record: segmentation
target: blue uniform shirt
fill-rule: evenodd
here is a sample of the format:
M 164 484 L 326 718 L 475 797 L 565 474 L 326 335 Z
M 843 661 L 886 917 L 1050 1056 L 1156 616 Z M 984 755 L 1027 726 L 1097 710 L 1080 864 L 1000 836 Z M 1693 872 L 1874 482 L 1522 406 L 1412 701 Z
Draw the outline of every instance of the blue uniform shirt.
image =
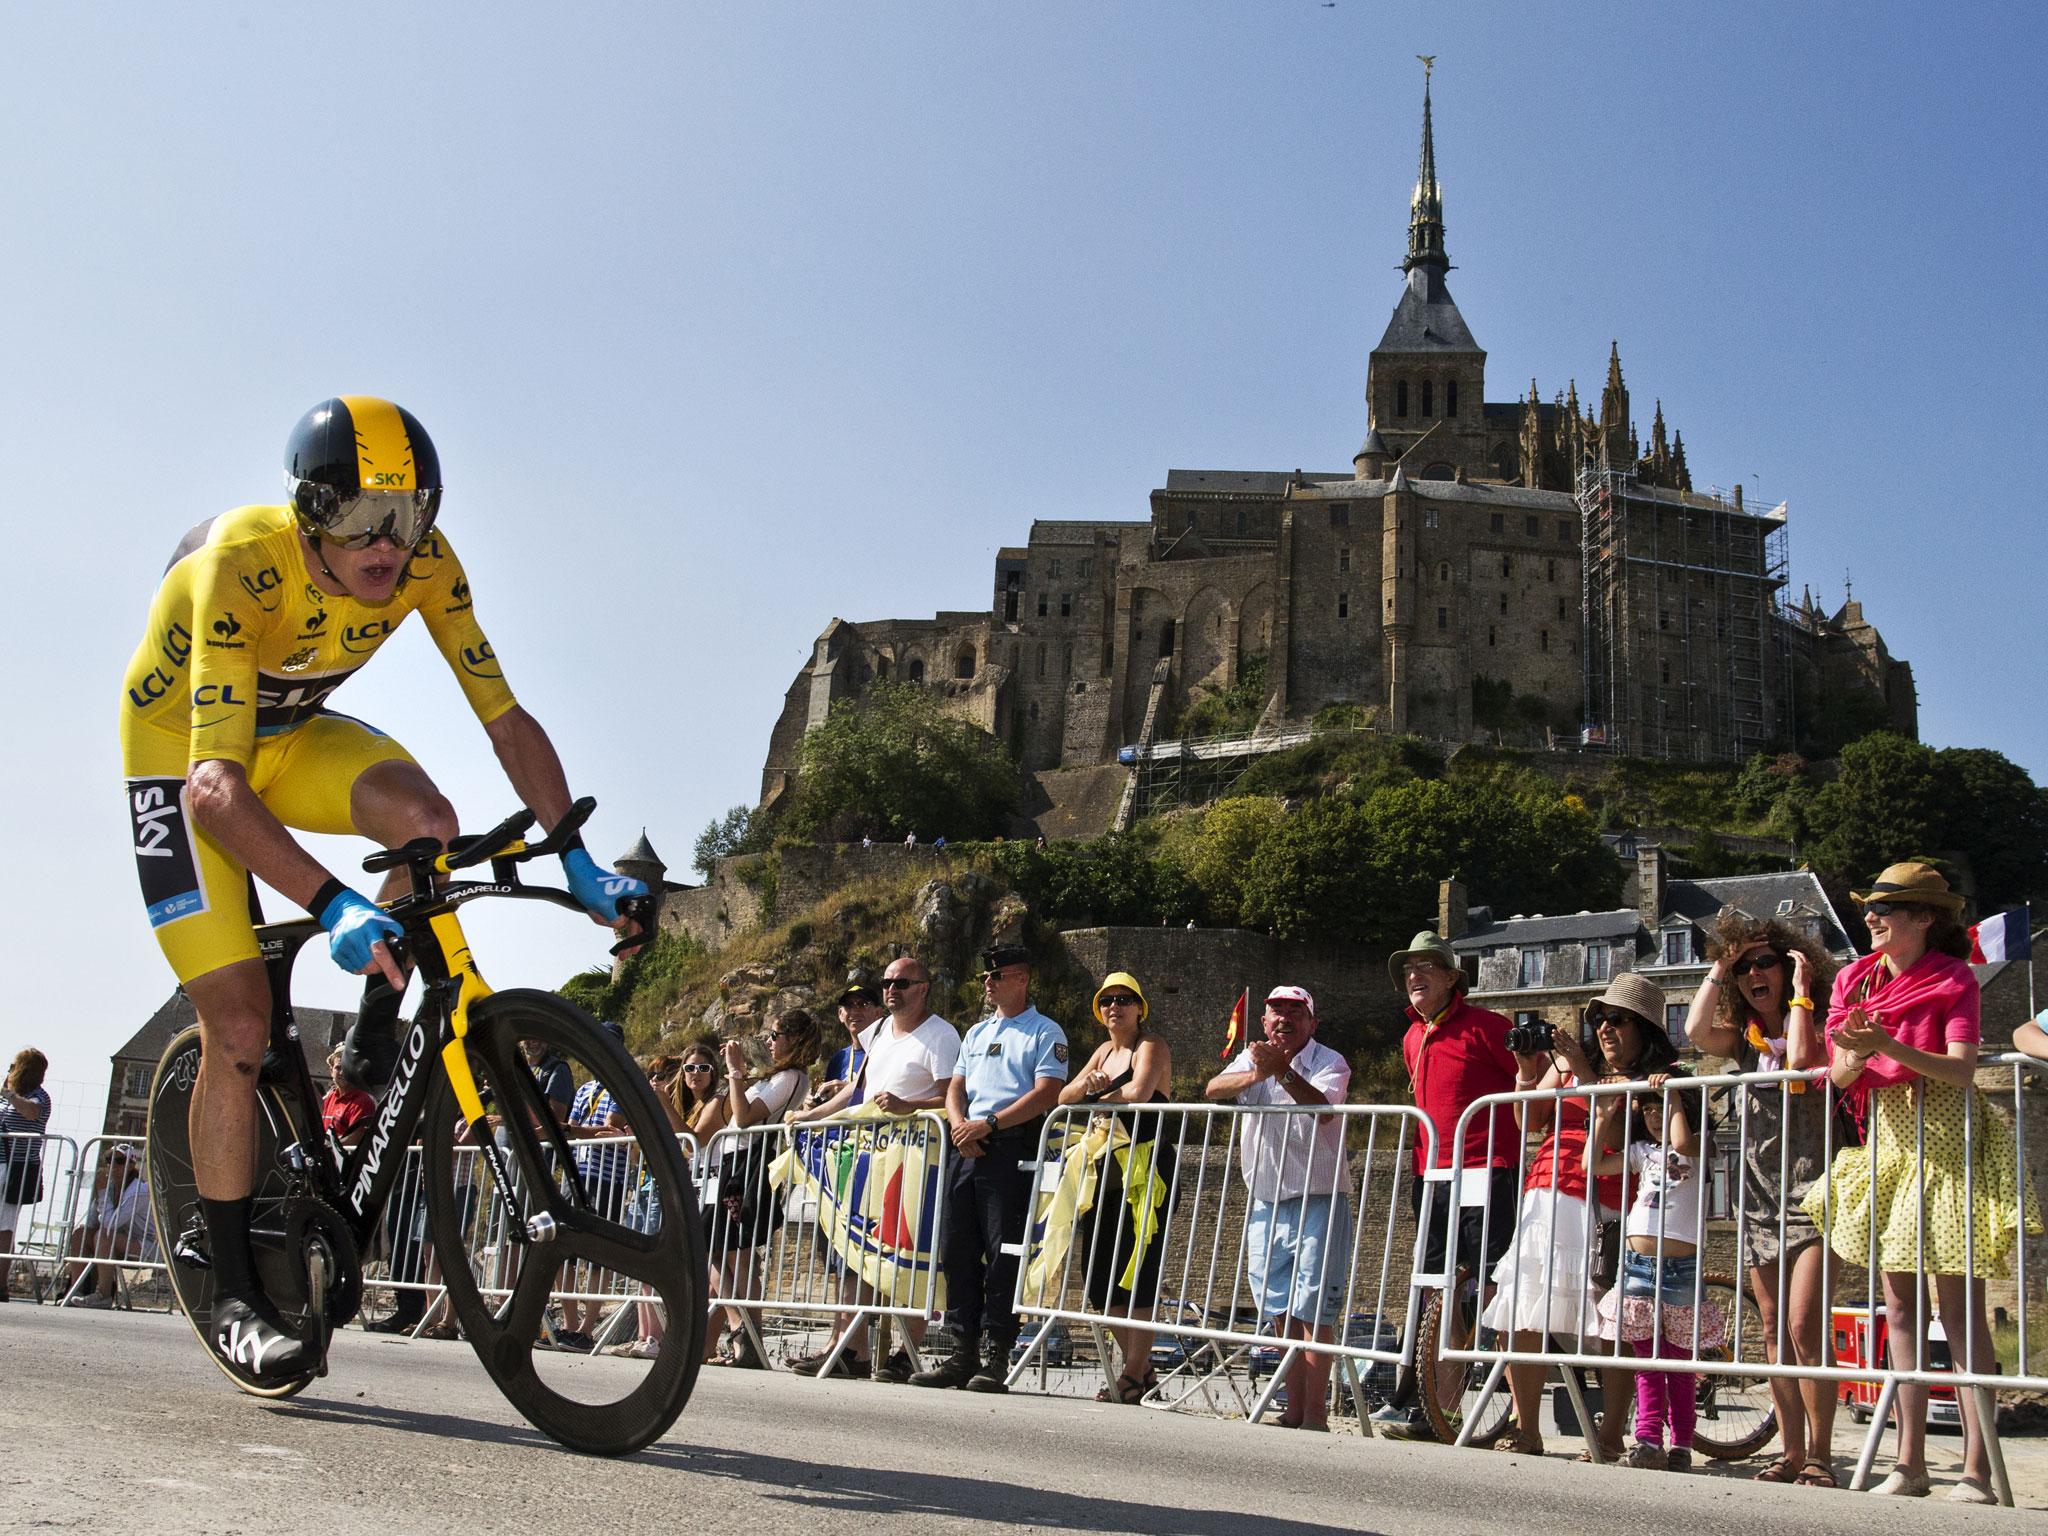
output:
M 964 1080 L 969 1118 L 979 1118 L 1003 1108 L 1031 1090 L 1039 1078 L 1064 1081 L 1069 1075 L 1067 1039 L 1061 1027 L 1029 1005 L 1025 1010 L 1010 1019 L 994 1014 L 971 1027 L 962 1041 L 957 1072 Z

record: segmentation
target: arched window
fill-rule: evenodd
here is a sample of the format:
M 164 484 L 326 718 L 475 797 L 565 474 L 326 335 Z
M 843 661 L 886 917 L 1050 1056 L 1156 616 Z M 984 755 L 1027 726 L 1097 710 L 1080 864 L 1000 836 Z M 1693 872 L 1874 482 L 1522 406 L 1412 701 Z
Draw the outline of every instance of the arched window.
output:
M 1497 478 L 1507 482 L 1518 479 L 1516 456 L 1513 450 L 1504 444 L 1495 451 L 1495 466 Z
M 956 656 L 955 671 L 956 678 L 962 680 L 973 679 L 977 669 L 977 654 L 974 646 L 970 643 L 962 646 Z
M 921 683 L 924 679 L 925 666 L 922 658 L 912 657 L 907 666 L 907 680 L 912 683 Z
M 1454 419 L 1458 413 L 1458 404 L 1457 381 L 1453 379 L 1446 382 L 1445 397 L 1445 416 Z
M 1434 414 L 1434 383 L 1430 380 L 1424 380 L 1421 385 L 1421 415 L 1426 419 Z
M 1456 467 L 1448 462 L 1437 462 L 1431 464 L 1424 470 L 1421 478 L 1429 480 L 1450 481 L 1455 479 Z

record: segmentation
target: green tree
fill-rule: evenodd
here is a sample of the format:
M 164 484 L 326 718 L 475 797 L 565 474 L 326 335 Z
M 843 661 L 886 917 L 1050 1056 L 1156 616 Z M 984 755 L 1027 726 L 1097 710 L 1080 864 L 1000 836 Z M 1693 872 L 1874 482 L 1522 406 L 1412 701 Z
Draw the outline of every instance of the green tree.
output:
M 1041 849 L 1022 842 L 1007 843 L 988 851 L 989 866 L 1023 896 L 1034 914 L 1043 919 L 1114 925 L 1150 925 L 1163 921 L 1182 921 L 1202 915 L 1201 894 L 1175 864 L 1155 856 L 1150 839 L 1135 833 L 1112 833 L 1091 840 L 1054 842 Z
M 799 748 L 799 772 L 791 806 L 781 830 L 800 839 L 842 842 L 867 833 L 887 837 L 943 835 L 956 842 L 1005 834 L 1020 797 L 1018 770 L 1007 748 L 993 736 L 967 722 L 942 713 L 936 693 L 918 685 L 880 682 L 869 685 L 859 697 L 834 703 L 825 722 L 804 737 Z
M 1980 914 L 1989 914 L 2028 902 L 2048 888 L 2048 800 L 2024 770 L 1994 750 L 1951 747 L 1935 755 L 1947 815 L 1943 846 L 1967 856 L 1976 881 Z
M 732 806 L 722 817 L 714 817 L 698 837 L 693 852 L 693 866 L 700 873 L 710 876 L 715 859 L 758 850 L 758 844 L 754 841 L 755 819 L 752 809 L 744 804 Z
M 1840 881 L 1860 885 L 1892 862 L 1937 854 L 1946 842 L 1946 785 L 1934 750 L 1886 731 L 1856 740 L 1842 750 L 1838 776 L 1815 795 L 1809 816 L 1811 833 L 1810 858 L 1815 867 Z
M 1245 921 L 1245 884 L 1250 872 L 1263 856 L 1265 845 L 1287 818 L 1280 800 L 1264 796 L 1239 796 L 1215 802 L 1199 815 L 1174 828 L 1162 841 L 1161 856 L 1177 866 L 1200 893 L 1210 921 L 1231 926 Z

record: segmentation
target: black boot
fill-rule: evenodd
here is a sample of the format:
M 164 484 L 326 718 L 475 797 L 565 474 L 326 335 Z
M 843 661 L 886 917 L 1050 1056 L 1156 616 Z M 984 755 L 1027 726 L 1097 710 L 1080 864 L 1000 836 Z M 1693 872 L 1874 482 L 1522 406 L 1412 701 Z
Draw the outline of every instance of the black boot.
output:
M 1011 1351 L 1014 1341 L 992 1334 L 985 1337 L 979 1369 L 975 1369 L 965 1385 L 967 1390 L 985 1393 L 1006 1393 Z
M 956 1345 L 952 1355 L 941 1363 L 909 1376 L 910 1384 L 923 1387 L 944 1388 L 957 1388 L 965 1386 L 976 1372 L 978 1363 L 971 1340 L 963 1340 Z

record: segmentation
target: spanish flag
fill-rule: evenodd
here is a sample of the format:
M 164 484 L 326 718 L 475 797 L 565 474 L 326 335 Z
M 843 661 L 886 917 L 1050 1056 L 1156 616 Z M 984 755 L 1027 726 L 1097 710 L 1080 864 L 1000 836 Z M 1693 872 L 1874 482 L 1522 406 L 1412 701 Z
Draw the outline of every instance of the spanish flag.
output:
M 1250 990 L 1248 986 L 1242 991 L 1233 1008 L 1228 1021 L 1226 1038 L 1219 1058 L 1227 1062 L 1244 1047 L 1248 1015 Z

